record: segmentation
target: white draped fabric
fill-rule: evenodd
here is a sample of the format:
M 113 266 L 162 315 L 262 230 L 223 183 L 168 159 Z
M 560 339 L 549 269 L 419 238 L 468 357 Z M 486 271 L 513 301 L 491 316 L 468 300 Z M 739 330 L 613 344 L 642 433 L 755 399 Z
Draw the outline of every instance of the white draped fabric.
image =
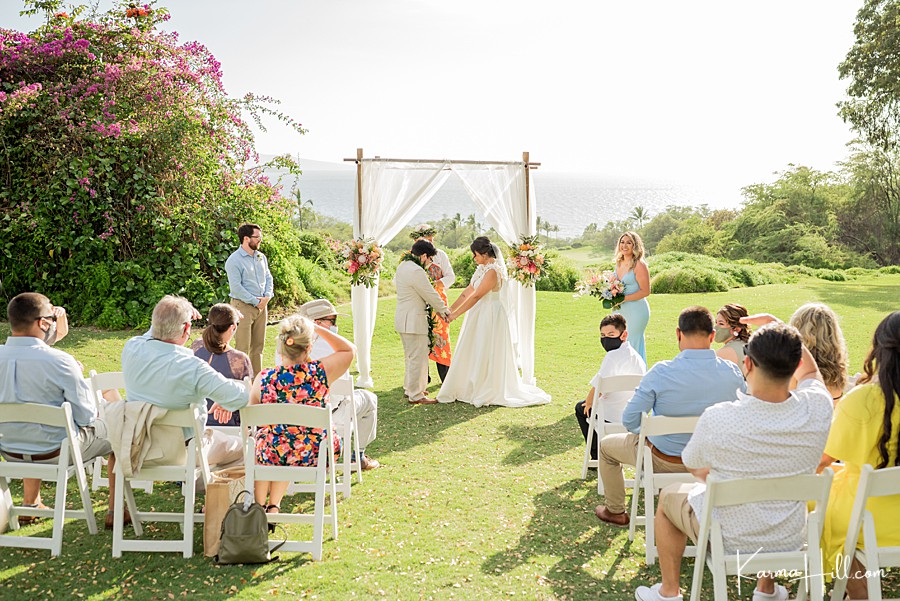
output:
M 359 186 L 355 202 L 354 235 L 375 239 L 379 245 L 386 245 L 434 195 L 452 172 L 457 174 L 475 204 L 484 214 L 488 222 L 509 245 L 515 243 L 521 235 L 535 235 L 534 189 L 531 185 L 528 212 L 525 201 L 525 167 L 523 162 L 480 164 L 444 162 L 422 163 L 363 159 L 360 166 L 363 201 L 360 209 Z M 372 387 L 371 366 L 371 347 L 377 307 L 377 286 L 372 288 L 354 286 L 351 291 L 354 322 L 354 340 L 357 347 L 358 387 Z M 534 288 L 511 282 L 507 304 L 516 317 L 514 325 L 518 333 L 518 351 L 523 380 L 534 385 L 534 332 L 536 296 Z

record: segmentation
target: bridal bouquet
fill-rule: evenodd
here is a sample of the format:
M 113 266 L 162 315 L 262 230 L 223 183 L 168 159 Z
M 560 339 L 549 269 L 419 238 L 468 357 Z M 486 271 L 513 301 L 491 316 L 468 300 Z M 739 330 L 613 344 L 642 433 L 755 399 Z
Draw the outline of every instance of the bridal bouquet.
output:
M 543 253 L 543 246 L 538 243 L 537 236 L 523 236 L 517 245 L 511 247 L 511 252 L 507 260 L 507 264 L 510 271 L 510 276 L 525 286 L 533 286 L 543 275 L 549 265 L 549 261 Z
M 351 278 L 351 285 L 363 285 L 367 287 L 373 287 L 377 280 L 383 258 L 383 251 L 373 239 L 362 237 L 346 242 L 341 254 L 345 261 L 344 265 Z
M 618 306 L 623 302 L 625 297 L 624 290 L 624 284 L 618 277 L 614 271 L 608 270 L 591 274 L 587 279 L 577 282 L 576 287 L 576 296 L 591 295 L 600 299 L 604 308 L 611 309 Z

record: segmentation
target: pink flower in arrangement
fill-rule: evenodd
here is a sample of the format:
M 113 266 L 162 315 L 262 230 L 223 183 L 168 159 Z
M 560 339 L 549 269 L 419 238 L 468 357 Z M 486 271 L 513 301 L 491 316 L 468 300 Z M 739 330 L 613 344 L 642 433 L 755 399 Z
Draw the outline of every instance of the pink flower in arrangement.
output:
M 359 264 L 355 261 L 351 261 L 348 266 L 348 271 L 351 275 L 357 272 L 359 268 Z
M 369 260 L 367 256 L 368 255 L 362 254 L 357 257 L 357 261 L 360 265 L 364 265 L 368 263 Z
M 518 264 L 523 268 L 528 266 L 529 262 L 527 258 L 521 255 L 518 259 Z
M 536 266 L 534 264 L 530 264 L 526 269 L 528 272 L 532 274 L 536 274 L 538 270 Z
M 544 263 L 544 259 L 543 255 L 537 255 L 535 258 L 535 262 L 538 264 L 542 264 Z

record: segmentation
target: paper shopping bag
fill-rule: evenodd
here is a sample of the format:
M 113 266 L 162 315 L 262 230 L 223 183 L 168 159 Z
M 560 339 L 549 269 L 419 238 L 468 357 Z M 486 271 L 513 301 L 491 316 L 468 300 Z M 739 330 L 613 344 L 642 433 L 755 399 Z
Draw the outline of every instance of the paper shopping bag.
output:
M 225 515 L 237 494 L 245 488 L 245 471 L 243 467 L 237 467 L 211 473 L 211 480 L 207 486 L 203 533 L 204 545 L 204 556 L 213 557 L 218 553 L 220 543 L 221 529 Z

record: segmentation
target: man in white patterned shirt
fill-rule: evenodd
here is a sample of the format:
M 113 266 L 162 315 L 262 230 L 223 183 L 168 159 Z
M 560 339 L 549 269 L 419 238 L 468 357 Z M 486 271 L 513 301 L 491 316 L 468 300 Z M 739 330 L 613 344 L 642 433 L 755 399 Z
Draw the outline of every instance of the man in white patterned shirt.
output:
M 821 457 L 830 427 L 833 403 L 813 357 L 802 344 L 799 332 L 791 326 L 778 323 L 760 328 L 749 340 L 744 361 L 751 394 L 737 393 L 737 401 L 719 403 L 706 409 L 682 455 L 685 466 L 703 483 L 672 485 L 661 490 L 655 522 L 663 583 L 651 588 L 640 586 L 634 594 L 639 601 L 680 600 L 680 569 L 687 536 L 696 542 L 707 477 L 711 473 L 718 479 L 783 477 L 814 473 Z M 750 555 L 758 551 L 793 551 L 802 547 L 806 508 L 802 502 L 768 502 L 764 504 L 751 503 L 716 509 L 714 513 L 721 524 L 726 553 L 741 551 Z M 761 577 L 753 594 L 753 601 L 781 601 L 788 598 L 787 590 L 769 577 Z M 745 323 L 758 325 L 777 320 L 767 314 L 741 319 Z M 799 383 L 796 390 L 788 390 L 792 375 Z

